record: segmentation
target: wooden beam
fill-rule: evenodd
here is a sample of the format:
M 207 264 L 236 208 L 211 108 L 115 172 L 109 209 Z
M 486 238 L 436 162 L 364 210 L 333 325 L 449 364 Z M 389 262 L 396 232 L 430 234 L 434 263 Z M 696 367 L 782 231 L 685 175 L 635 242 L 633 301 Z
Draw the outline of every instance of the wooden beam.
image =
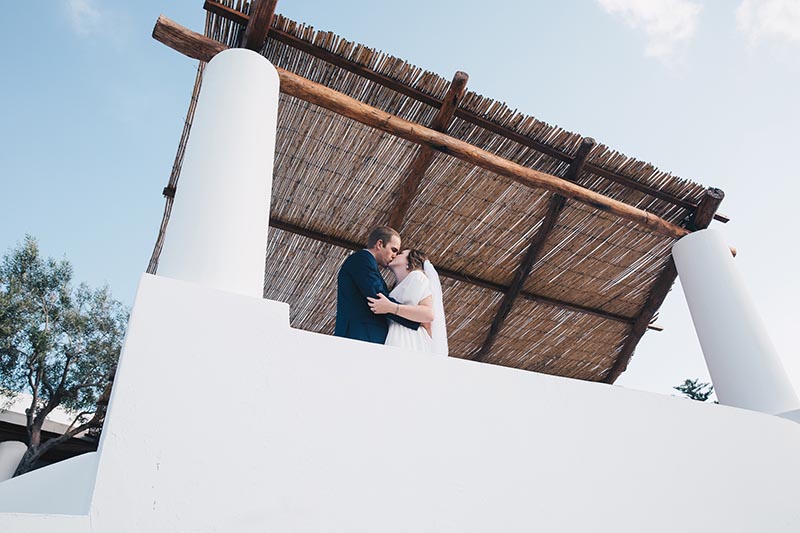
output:
M 410 206 L 417 193 L 422 180 L 434 158 L 435 151 L 427 146 L 421 146 L 406 173 L 406 178 L 400 183 L 394 193 L 393 208 L 388 217 L 387 225 L 394 228 L 401 229 Z M 465 94 L 468 79 L 468 75 L 461 71 L 457 71 L 444 97 L 442 105 L 430 124 L 430 128 L 441 132 L 446 133 L 459 103 Z
M 662 304 L 677 277 L 677 270 L 671 255 L 665 268 L 661 273 L 639 315 L 631 327 L 630 332 L 614 364 L 602 380 L 607 383 L 614 383 L 626 369 L 635 349 L 655 314 Z M 709 188 L 701 201 L 697 210 L 697 215 L 692 222 L 694 229 L 702 229 L 707 228 L 713 219 L 713 216 L 724 197 L 724 191 L 714 188 Z
M 390 89 L 433 107 L 439 108 L 443 105 L 442 101 L 423 92 L 335 54 L 319 46 L 312 44 L 286 32 L 270 27 L 268 36 L 278 41 L 291 46 Z M 456 117 L 510 139 L 524 146 L 528 147 L 564 162 L 571 162 L 573 158 L 566 153 L 548 145 L 525 136 L 511 129 L 488 120 L 467 110 L 457 109 L 455 113 Z M 692 211 L 696 208 L 696 204 L 650 186 L 638 182 L 628 177 L 589 163 L 585 169 L 612 181 Z M 204 9 L 241 25 L 247 25 L 250 17 L 243 13 L 212 0 L 205 0 Z M 729 219 L 718 213 L 716 219 L 726 223 Z
M 361 102 L 348 96 L 279 68 L 282 92 L 324 108 L 366 125 L 415 143 L 427 146 L 471 164 L 508 178 L 528 187 L 544 189 L 648 228 L 654 232 L 672 238 L 679 238 L 689 233 L 689 231 L 650 213 L 552 175 L 519 165 L 468 143 L 395 116 Z
M 614 321 L 631 324 L 635 318 L 628 317 L 589 307 L 548 297 L 525 291 L 520 291 L 520 297 L 546 305 L 561 308 L 580 313 L 587 314 Z M 271 227 L 309 238 L 321 242 L 347 249 L 358 250 L 363 248 L 364 244 L 351 241 L 299 226 L 271 216 L 269 223 Z M 437 271 L 441 276 L 498 292 L 508 292 L 508 287 L 491 281 L 466 275 L 437 265 Z
M 262 50 L 267 37 L 268 32 L 271 27 L 278 0 L 252 0 L 250 13 L 241 43 L 242 47 L 258 52 Z
M 245 26 L 249 23 L 250 16 L 233 8 L 216 1 L 210 0 L 205 0 L 203 8 L 209 12 L 218 15 L 242 26 Z
M 206 62 L 210 61 L 215 55 L 227 49 L 226 45 L 192 31 L 161 15 L 160 15 L 153 30 L 152 37 L 163 44 L 191 58 Z
M 566 198 L 558 194 L 553 194 L 550 199 L 546 214 L 538 230 L 531 240 L 521 263 L 517 269 L 511 284 L 506 292 L 490 327 L 484 342 L 473 359 L 481 362 L 487 359 L 501 329 L 524 285 L 534 265 L 539 259 L 543 250 L 548 237 L 554 228 L 566 202 Z M 582 171 L 587 157 L 595 144 L 594 140 L 590 138 L 584 138 L 576 154 L 563 179 L 575 182 Z

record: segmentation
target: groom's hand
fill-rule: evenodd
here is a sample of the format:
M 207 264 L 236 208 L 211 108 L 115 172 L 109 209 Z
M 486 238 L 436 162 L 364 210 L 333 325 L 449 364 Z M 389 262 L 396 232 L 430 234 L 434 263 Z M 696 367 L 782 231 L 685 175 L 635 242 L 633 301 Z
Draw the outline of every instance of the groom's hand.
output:
M 396 313 L 399 304 L 392 302 L 383 294 L 379 293 L 376 298 L 367 297 L 369 307 L 374 314 L 385 314 Z

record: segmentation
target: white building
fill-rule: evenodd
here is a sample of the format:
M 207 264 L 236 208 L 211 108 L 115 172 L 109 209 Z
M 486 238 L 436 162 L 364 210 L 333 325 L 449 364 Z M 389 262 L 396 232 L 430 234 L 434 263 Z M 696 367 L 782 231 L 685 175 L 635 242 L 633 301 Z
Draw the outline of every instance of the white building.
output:
M 800 425 L 788 419 L 800 405 L 756 317 L 752 313 L 727 247 L 716 232 L 700 230 L 710 223 L 721 197 L 680 179 L 669 183 L 694 201 L 687 230 L 677 224 L 689 208 L 653 203 L 658 214 L 625 203 L 642 194 L 666 194 L 640 175 L 628 178 L 640 186 L 622 191 L 591 175 L 611 180 L 613 163 L 588 151 L 579 157 L 580 136 L 554 136 L 543 146 L 557 162 L 558 149 L 573 149 L 569 164 L 528 158 L 529 167 L 503 163 L 457 137 L 474 133 L 458 121 L 450 128 L 453 138 L 366 107 L 279 70 L 248 49 L 223 52 L 205 70 L 179 191 L 174 178 L 167 189 L 169 233 L 161 233 L 159 275 L 144 274 L 134 306 L 98 452 L 50 466 L 0 484 L 0 530 L 25 531 L 797 531 L 800 515 L 794 489 L 800 475 Z M 374 217 L 396 217 L 403 200 L 368 208 L 366 199 L 411 196 L 400 221 L 417 242 L 427 239 L 444 265 L 452 357 L 439 358 L 332 336 L 320 332 L 330 325 L 330 274 Z M 621 371 L 670 286 L 677 266 L 720 401 L 716 406 L 623 389 L 608 385 Z M 161 20 L 153 36 L 206 60 L 226 47 Z M 455 156 L 458 161 L 435 155 L 430 177 L 408 189 L 391 172 L 408 176 L 394 159 L 425 160 L 409 140 Z M 237 393 L 230 400 L 198 410 L 191 390 L 174 387 L 176 374 L 198 391 L 235 383 Z M 248 25 L 242 43 L 261 51 L 269 21 L 254 10 L 251 20 L 218 6 L 210 8 Z M 309 67 L 280 33 L 268 39 L 264 53 Z M 462 207 L 500 228 L 484 230 L 506 244 L 476 238 L 482 225 L 462 216 Z M 491 262 L 488 258 L 510 249 L 504 238 L 532 244 Z M 308 74 L 337 80 L 338 72 L 313 63 Z M 381 92 L 354 77 L 346 84 L 355 92 Z M 520 226 L 515 208 L 546 217 Z M 335 194 L 326 187 L 347 173 L 350 187 Z M 453 179 L 447 195 L 431 195 L 442 186 L 442 167 Z M 425 218 L 444 205 L 456 221 Z M 408 112 L 404 101 L 378 96 L 384 105 Z M 473 246 L 448 249 L 440 243 L 467 238 Z M 558 291 L 560 277 L 576 280 L 572 291 Z M 386 140 L 363 123 L 407 140 Z M 458 219 L 476 232 L 456 236 Z M 213 36 L 225 17 L 216 14 L 209 31 Z M 313 136 L 327 128 L 331 139 L 326 145 Z M 261 297 L 284 291 L 287 303 Z M 356 224 L 336 214 L 362 213 Z M 353 137 L 359 146 L 339 154 Z M 331 166 L 316 167 L 310 161 L 329 160 Z M 703 484 L 701 495 L 687 487 Z M 498 202 L 513 216 L 494 209 Z

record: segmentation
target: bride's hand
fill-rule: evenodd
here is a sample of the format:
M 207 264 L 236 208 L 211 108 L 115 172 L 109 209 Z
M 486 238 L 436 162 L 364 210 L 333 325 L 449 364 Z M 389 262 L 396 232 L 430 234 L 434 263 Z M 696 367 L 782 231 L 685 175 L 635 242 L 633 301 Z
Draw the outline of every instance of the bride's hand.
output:
M 369 306 L 373 313 L 378 314 L 387 314 L 394 313 L 397 308 L 397 304 L 388 299 L 384 294 L 379 293 L 377 298 L 367 297 Z

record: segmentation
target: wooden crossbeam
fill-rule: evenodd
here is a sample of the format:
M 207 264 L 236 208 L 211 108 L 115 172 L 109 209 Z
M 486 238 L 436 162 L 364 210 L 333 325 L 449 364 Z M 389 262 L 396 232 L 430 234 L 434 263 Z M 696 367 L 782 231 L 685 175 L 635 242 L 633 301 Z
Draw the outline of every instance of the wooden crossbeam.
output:
M 413 200 L 416 196 L 423 178 L 434 158 L 435 152 L 431 147 L 421 145 L 416 155 L 405 174 L 405 179 L 399 183 L 397 189 L 394 193 L 393 207 L 388 217 L 388 223 L 390 227 L 402 229 L 406 216 Z M 443 104 L 437 112 L 430 125 L 430 129 L 446 133 L 459 103 L 465 94 L 468 78 L 468 74 L 457 70 L 443 100 Z
M 319 46 L 307 42 L 286 32 L 270 27 L 268 36 L 278 41 L 303 51 L 309 54 L 430 106 L 440 108 L 444 105 L 443 101 L 373 70 L 341 57 Z M 455 117 L 507 138 L 532 149 L 564 162 L 571 162 L 572 158 L 569 154 L 536 140 L 525 136 L 509 128 L 493 122 L 465 109 L 456 109 Z M 586 170 L 612 181 L 691 211 L 695 210 L 697 205 L 674 195 L 639 182 L 623 175 L 589 163 Z M 241 25 L 247 25 L 250 18 L 247 15 L 213 0 L 205 0 L 204 9 Z M 728 217 L 718 213 L 715 218 L 723 222 L 728 222 Z
M 262 50 L 271 26 L 278 0 L 253 0 L 254 4 L 251 3 L 251 13 L 246 24 L 246 28 L 241 41 L 241 46 L 248 49 L 258 52 Z
M 613 384 L 626 369 L 635 349 L 655 314 L 662 304 L 677 277 L 677 270 L 671 255 L 667 264 L 661 273 L 639 315 L 633 324 L 626 340 L 614 364 L 609 370 L 603 381 Z M 692 221 L 693 229 L 698 230 L 707 228 L 710 224 L 717 209 L 724 197 L 724 191 L 714 188 L 709 188 L 701 201 Z
M 554 228 L 566 202 L 566 198 L 558 194 L 553 194 L 550 199 L 546 214 L 536 234 L 532 237 L 522 261 L 515 273 L 512 283 L 505 293 L 482 346 L 472 358 L 477 361 L 485 361 L 488 357 L 502 327 L 525 283 L 534 265 L 540 257 L 548 237 Z M 584 138 L 576 154 L 563 179 L 575 182 L 583 169 L 586 159 L 595 144 L 594 140 L 590 138 Z
M 228 49 L 226 45 L 185 28 L 164 16 L 160 15 L 153 30 L 152 37 L 163 44 L 191 58 L 206 62 L 210 61 L 216 54 Z
M 590 190 L 558 177 L 519 165 L 468 143 L 387 113 L 327 87 L 280 68 L 276 68 L 279 75 L 281 92 L 319 106 L 374 128 L 418 144 L 427 146 L 484 169 L 511 179 L 525 186 L 547 190 L 648 228 L 654 232 L 672 238 L 679 238 L 689 233 L 686 229 L 665 220 L 653 214 Z M 226 45 L 187 29 L 161 15 L 153 31 L 153 38 L 190 57 L 208 61 Z
M 610 320 L 629 324 L 633 324 L 634 318 L 612 313 L 606 311 L 552 298 L 527 291 L 520 291 L 519 296 L 531 301 L 580 313 L 587 314 Z M 337 237 L 288 222 L 275 217 L 271 217 L 269 223 L 271 227 L 309 238 L 324 243 L 347 249 L 358 250 L 364 248 L 364 243 L 358 243 Z M 441 276 L 484 288 L 497 292 L 507 292 L 509 288 L 501 284 L 471 276 L 437 265 L 437 271 Z

